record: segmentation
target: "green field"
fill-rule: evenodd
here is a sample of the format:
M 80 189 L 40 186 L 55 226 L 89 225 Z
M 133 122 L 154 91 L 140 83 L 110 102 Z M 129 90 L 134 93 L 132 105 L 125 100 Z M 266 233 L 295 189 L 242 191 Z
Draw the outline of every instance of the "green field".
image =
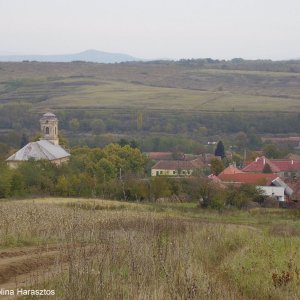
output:
M 145 64 L 141 63 L 125 64 L 113 64 L 109 65 L 85 63 L 46 63 L 28 62 L 26 63 L 0 63 L 0 103 L 19 102 L 31 102 L 35 110 L 70 108 L 113 108 L 124 109 L 122 108 L 153 110 L 158 109 L 192 111 L 277 111 L 293 112 L 300 109 L 300 73 L 267 71 L 210 69 L 201 67 L 194 67 L 175 64 Z
M 0 254 L 1 258 L 0 271 L 0 288 L 31 287 L 37 289 L 54 289 L 56 294 L 55 299 L 299 299 L 300 295 L 299 259 L 300 237 L 299 212 L 275 209 L 256 209 L 249 211 L 227 211 L 222 213 L 198 208 L 195 203 L 170 204 L 132 203 L 94 199 L 74 199 L 48 198 L 30 200 L 4 201 L 0 202 Z

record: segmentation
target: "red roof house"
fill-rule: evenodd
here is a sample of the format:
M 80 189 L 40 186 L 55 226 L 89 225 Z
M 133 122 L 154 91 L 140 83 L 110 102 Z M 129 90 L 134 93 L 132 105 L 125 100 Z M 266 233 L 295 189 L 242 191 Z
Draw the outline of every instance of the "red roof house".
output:
M 219 175 L 237 174 L 243 173 L 245 173 L 233 165 L 230 165 L 222 171 Z
M 276 174 L 253 173 L 235 173 L 233 174 L 220 174 L 219 173 L 218 178 L 224 182 L 239 183 L 261 185 L 271 185 L 272 181 L 277 178 L 278 178 L 278 175 Z
M 286 159 L 269 159 L 263 156 L 262 157 L 258 157 L 255 161 L 246 163 L 245 167 L 241 170 L 244 172 L 252 172 L 259 173 L 263 172 L 264 169 L 267 163 L 269 165 L 272 171 L 272 172 L 277 174 L 281 177 L 300 177 L 300 161 L 291 159 L 292 160 Z

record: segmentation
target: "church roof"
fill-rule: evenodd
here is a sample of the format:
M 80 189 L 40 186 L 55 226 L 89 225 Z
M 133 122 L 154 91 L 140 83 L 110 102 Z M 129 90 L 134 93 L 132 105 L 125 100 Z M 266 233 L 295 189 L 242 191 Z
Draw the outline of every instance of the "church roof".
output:
M 62 146 L 52 144 L 52 143 L 46 140 L 42 140 L 38 141 L 29 143 L 14 154 L 7 159 L 7 161 L 26 161 L 30 159 L 39 160 L 43 159 L 48 160 L 54 160 L 59 159 L 70 156 L 70 154 L 61 147 Z
M 52 119 L 57 120 L 56 115 L 52 113 L 48 112 L 44 114 L 43 115 L 41 119 L 42 120 Z

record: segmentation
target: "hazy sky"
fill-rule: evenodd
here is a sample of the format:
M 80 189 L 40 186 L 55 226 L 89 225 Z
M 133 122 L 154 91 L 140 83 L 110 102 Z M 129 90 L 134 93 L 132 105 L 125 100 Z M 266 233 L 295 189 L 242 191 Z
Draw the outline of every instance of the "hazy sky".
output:
M 300 0 L 162 0 L 39 0 L 0 0 L 0 53 L 12 52 L 19 54 L 59 54 L 79 52 L 88 49 L 95 49 L 104 51 L 125 53 L 142 58 L 201 58 L 208 57 L 229 59 L 235 57 L 240 57 L 253 59 L 258 58 L 285 59 L 300 57 Z

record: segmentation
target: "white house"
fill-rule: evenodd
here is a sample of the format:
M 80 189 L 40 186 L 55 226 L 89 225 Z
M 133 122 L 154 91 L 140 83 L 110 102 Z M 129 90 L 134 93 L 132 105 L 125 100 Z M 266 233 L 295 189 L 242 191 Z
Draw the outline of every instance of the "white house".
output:
M 203 167 L 203 163 L 200 159 L 197 159 L 189 161 L 183 160 L 174 160 L 164 161 L 162 160 L 157 162 L 151 169 L 151 176 L 191 176 L 194 171 Z
M 285 189 L 284 187 L 274 186 L 258 186 L 257 188 L 263 191 L 266 196 L 272 197 L 278 200 L 279 201 L 285 201 Z

